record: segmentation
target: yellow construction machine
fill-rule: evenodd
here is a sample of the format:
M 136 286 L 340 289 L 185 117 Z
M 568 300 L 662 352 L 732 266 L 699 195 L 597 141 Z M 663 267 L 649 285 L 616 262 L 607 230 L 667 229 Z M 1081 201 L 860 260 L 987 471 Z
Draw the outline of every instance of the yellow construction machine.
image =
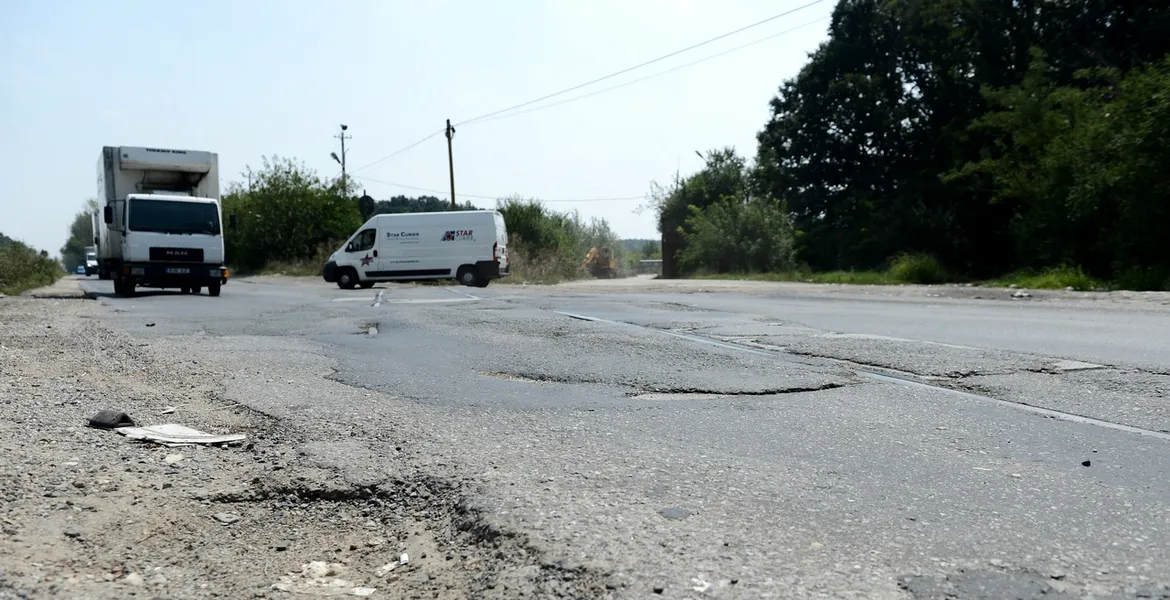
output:
M 613 278 L 617 276 L 617 262 L 610 247 L 595 247 L 590 249 L 582 264 L 582 270 L 588 270 L 594 277 L 601 278 Z

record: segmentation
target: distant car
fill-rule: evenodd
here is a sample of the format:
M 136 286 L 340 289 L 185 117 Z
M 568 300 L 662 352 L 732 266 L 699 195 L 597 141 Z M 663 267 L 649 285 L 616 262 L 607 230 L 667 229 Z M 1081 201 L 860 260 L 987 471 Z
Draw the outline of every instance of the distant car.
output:
M 86 269 L 84 264 L 80 265 L 79 264 L 77 268 L 76 269 L 76 273 L 82 275 L 86 275 Z

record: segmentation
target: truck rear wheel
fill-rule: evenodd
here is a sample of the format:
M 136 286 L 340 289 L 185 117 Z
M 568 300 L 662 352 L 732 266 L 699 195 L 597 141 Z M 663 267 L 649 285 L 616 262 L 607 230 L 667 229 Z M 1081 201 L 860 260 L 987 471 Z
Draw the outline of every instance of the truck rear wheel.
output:
M 123 294 L 123 284 L 121 278 L 115 278 L 113 283 L 114 293 L 120 296 Z
M 220 296 L 221 290 L 221 284 L 217 283 L 212 283 L 214 284 L 209 284 L 208 289 L 209 296 L 216 297 Z
M 136 293 L 136 282 L 132 281 L 122 281 L 122 295 L 126 297 L 133 297 Z

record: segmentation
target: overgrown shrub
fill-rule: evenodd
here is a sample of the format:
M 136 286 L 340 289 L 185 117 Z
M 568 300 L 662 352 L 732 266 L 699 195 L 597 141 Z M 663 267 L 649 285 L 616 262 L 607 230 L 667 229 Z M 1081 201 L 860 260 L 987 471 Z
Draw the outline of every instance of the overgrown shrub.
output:
M 47 253 L 38 251 L 22 243 L 5 238 L 0 243 L 0 292 L 9 295 L 16 295 L 28 290 L 50 285 L 63 276 L 64 272 L 59 263 L 48 257 Z
M 249 185 L 235 184 L 222 200 L 225 219 L 234 213 L 238 220 L 238 230 L 225 230 L 225 249 L 229 265 L 245 271 L 261 271 L 271 264 L 301 264 L 320 259 L 323 246 L 333 251 L 361 225 L 361 216 L 355 198 L 336 183 L 327 183 L 306 167 L 292 160 L 275 158 L 271 161 L 264 159 L 264 168 L 255 172 L 249 171 Z
M 894 280 L 904 283 L 925 284 L 938 284 L 950 281 L 951 277 L 941 262 L 933 256 L 919 253 L 910 253 L 900 255 L 891 262 L 890 274 Z
M 509 234 L 509 261 L 513 280 L 550 283 L 583 276 L 582 262 L 592 247 L 610 247 L 620 268 L 622 249 L 605 219 L 596 219 L 586 222 L 576 212 L 562 213 L 550 210 L 537 200 L 511 197 L 499 200 L 498 209 L 504 217 Z

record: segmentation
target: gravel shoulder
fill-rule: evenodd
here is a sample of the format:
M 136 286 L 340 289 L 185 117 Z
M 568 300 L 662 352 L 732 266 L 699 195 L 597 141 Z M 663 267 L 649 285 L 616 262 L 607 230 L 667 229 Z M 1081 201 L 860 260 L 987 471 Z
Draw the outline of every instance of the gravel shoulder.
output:
M 109 310 L 90 300 L 0 299 L 0 401 L 7 417 L 0 424 L 0 501 L 0 598 L 124 598 L 128 597 L 235 598 L 297 597 L 374 592 L 378 598 L 499 598 L 561 594 L 604 597 L 600 583 L 547 567 L 523 543 L 494 531 L 467 502 L 461 481 L 403 467 L 392 475 L 360 481 L 316 456 L 340 439 L 357 435 L 344 425 L 322 424 L 307 433 L 280 419 L 228 400 L 240 381 L 262 382 L 272 374 L 248 373 L 247 361 L 216 357 L 217 343 L 159 339 L 148 343 L 104 328 L 99 321 Z M 88 418 L 102 408 L 126 412 L 141 425 L 177 423 L 211 433 L 244 433 L 246 441 L 222 446 L 167 447 L 128 439 L 112 431 L 85 427 Z M 377 462 L 392 461 L 394 439 L 370 440 Z

